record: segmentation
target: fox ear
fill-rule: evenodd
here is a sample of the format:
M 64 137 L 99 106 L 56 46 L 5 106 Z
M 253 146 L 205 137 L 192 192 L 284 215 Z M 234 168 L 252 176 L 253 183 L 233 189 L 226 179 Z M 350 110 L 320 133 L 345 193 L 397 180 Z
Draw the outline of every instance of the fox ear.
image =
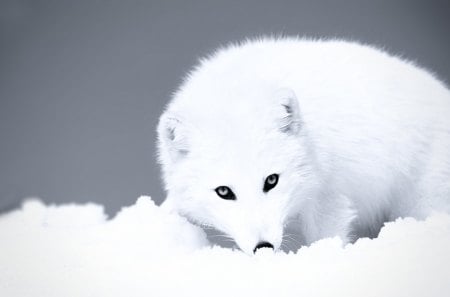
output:
M 288 88 L 284 88 L 278 90 L 275 94 L 279 103 L 282 108 L 282 113 L 278 120 L 278 126 L 280 130 L 285 133 L 291 134 L 295 134 L 299 132 L 301 127 L 301 120 L 300 111 L 297 98 L 294 91 Z
M 179 117 L 169 114 L 163 114 L 160 120 L 158 127 L 158 137 L 160 144 L 160 150 L 167 152 L 174 161 L 188 154 L 189 151 L 187 135 L 187 130 L 185 124 L 181 121 Z

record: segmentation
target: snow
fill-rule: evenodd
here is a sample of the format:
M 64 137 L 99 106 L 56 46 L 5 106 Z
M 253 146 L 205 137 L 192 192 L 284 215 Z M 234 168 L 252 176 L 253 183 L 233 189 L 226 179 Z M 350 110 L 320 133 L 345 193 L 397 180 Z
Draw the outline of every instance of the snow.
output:
M 52 206 L 36 200 L 26 201 L 20 209 L 0 216 L 0 296 L 244 296 L 450 296 L 450 215 L 437 213 L 422 222 L 407 218 L 386 224 L 377 239 L 361 239 L 344 247 L 338 238 L 323 239 L 309 247 L 303 247 L 296 253 L 273 252 L 265 248 L 254 256 L 248 256 L 239 251 L 210 245 L 203 231 L 175 214 L 169 214 L 154 204 L 150 197 L 140 197 L 135 205 L 125 208 L 113 218 L 108 220 L 101 206 L 93 204 Z

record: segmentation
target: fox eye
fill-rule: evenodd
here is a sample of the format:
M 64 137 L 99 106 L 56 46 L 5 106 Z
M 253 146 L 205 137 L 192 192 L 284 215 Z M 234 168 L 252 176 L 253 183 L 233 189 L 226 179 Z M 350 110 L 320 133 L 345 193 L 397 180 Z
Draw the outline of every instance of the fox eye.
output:
M 277 185 L 279 179 L 279 175 L 277 174 L 272 174 L 268 176 L 267 177 L 264 183 L 263 192 L 267 192 L 269 191 Z
M 236 200 L 236 197 L 232 190 L 229 187 L 225 186 L 220 186 L 216 188 L 215 191 L 220 198 L 227 200 Z

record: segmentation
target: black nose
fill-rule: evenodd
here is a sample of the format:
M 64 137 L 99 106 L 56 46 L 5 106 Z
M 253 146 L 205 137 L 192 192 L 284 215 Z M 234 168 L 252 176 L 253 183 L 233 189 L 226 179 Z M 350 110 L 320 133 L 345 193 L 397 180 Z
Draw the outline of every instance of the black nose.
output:
M 257 250 L 261 248 L 269 248 L 274 249 L 273 245 L 271 243 L 267 242 L 261 242 L 259 243 L 258 243 L 256 247 L 255 247 L 253 251 L 255 254 Z

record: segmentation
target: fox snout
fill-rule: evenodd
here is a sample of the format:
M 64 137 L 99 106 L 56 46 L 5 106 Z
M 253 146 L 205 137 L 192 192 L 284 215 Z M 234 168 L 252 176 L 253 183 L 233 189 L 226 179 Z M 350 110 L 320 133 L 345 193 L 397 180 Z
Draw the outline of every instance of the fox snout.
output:
M 250 236 L 243 237 L 239 236 L 234 239 L 238 247 L 245 253 L 249 255 L 253 255 L 257 253 L 260 249 L 270 249 L 275 252 L 279 250 L 281 245 L 281 239 L 282 235 L 277 233 L 267 234 L 264 236 L 258 236 L 252 239 Z
M 271 243 L 267 242 L 259 242 L 256 246 L 253 251 L 254 254 L 256 254 L 257 250 L 263 248 L 269 248 L 273 250 L 274 250 L 274 246 Z

